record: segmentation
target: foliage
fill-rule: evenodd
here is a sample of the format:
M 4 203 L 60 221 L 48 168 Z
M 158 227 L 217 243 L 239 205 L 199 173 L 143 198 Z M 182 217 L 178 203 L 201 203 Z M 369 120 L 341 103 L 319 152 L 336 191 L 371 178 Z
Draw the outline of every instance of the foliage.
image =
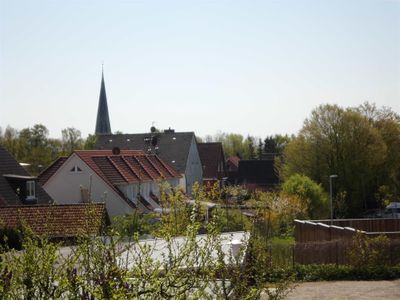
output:
M 170 217 L 162 215 L 159 237 L 163 239 L 164 254 L 161 260 L 153 255 L 157 244 L 139 240 L 139 232 L 134 232 L 128 240 L 111 227 L 106 237 L 96 237 L 83 234 L 74 247 L 60 248 L 60 244 L 53 243 L 44 237 L 26 235 L 23 241 L 23 251 L 11 250 L 0 255 L 0 290 L 3 299 L 166 299 L 259 299 L 262 289 L 270 287 L 275 288 L 265 290 L 275 299 L 280 299 L 286 292 L 290 283 L 287 279 L 278 281 L 271 285 L 266 282 L 268 271 L 269 253 L 266 249 L 265 240 L 254 233 L 249 240 L 240 241 L 248 247 L 242 246 L 231 254 L 222 249 L 227 242 L 221 238 L 219 229 L 221 224 L 218 215 L 205 225 L 201 223 L 203 219 L 200 204 L 201 193 L 197 191 L 195 202 L 187 219 L 172 213 Z M 165 207 L 169 207 L 171 212 L 180 207 L 182 200 L 179 190 L 166 190 L 164 195 Z M 137 220 L 133 219 L 133 227 L 121 227 L 126 229 L 122 234 L 128 234 L 137 229 Z M 199 231 L 202 226 L 206 226 L 207 234 L 201 236 L 201 243 L 197 240 Z M 177 234 L 182 234 L 180 245 L 172 237 Z M 178 212 L 188 210 L 176 210 Z
M 256 229 L 262 232 L 263 236 L 272 237 L 279 235 L 285 236 L 286 235 L 292 235 L 293 225 L 293 220 L 296 218 L 303 218 L 306 214 L 308 206 L 298 196 L 285 194 L 286 193 L 262 192 L 259 191 L 254 194 L 253 198 L 248 201 L 253 203 L 257 207 L 257 214 L 259 217 L 256 224 Z
M 141 213 L 136 210 L 131 214 L 123 216 L 115 216 L 112 221 L 112 227 L 119 235 L 124 236 L 132 236 L 137 233 L 139 236 L 152 234 L 158 230 L 158 226 L 159 224 L 157 220 L 157 215 L 152 213 L 146 213 L 148 214 Z
M 218 222 L 219 230 L 222 232 L 247 231 L 251 229 L 251 222 L 247 217 L 243 215 L 241 209 L 232 209 L 214 209 L 212 216 L 218 218 Z
M 249 199 L 250 199 L 250 194 L 247 189 L 242 186 L 238 185 L 228 185 L 230 186 L 225 186 L 221 192 L 221 196 L 220 199 L 224 202 L 228 201 L 232 202 L 236 204 L 243 204 L 243 202 Z
M 385 266 L 390 264 L 389 254 L 390 252 L 390 243 L 389 239 L 385 236 L 379 236 L 372 238 L 369 237 L 365 234 L 361 233 L 357 233 L 353 239 L 352 245 L 348 252 L 349 259 L 354 266 L 358 268 L 375 267 Z
M 299 197 L 304 203 L 307 207 L 308 217 L 313 218 L 321 218 L 326 217 L 328 209 L 328 198 L 321 185 L 316 183 L 307 176 L 298 174 L 294 174 L 285 181 L 282 186 L 282 191 L 290 195 L 295 195 Z
M 281 155 L 288 144 L 291 140 L 293 138 L 288 135 L 283 135 L 278 134 L 274 135 L 268 136 L 264 139 L 263 149 L 263 153 L 274 153 L 280 155 Z
M 83 145 L 83 141 L 81 137 L 81 132 L 73 127 L 68 127 L 70 128 L 63 129 L 62 132 L 62 150 L 64 155 L 68 155 L 72 153 L 75 149 L 81 149 Z
M 306 175 L 316 182 L 321 183 L 325 190 L 329 190 L 329 176 L 336 173 L 338 177 L 334 182 L 335 194 L 345 192 L 346 197 L 345 202 L 348 208 L 344 209 L 349 217 L 357 215 L 364 209 L 378 207 L 375 195 L 381 185 L 386 185 L 394 195 L 398 195 L 400 179 L 400 156 L 398 150 L 400 143 L 400 117 L 386 108 L 378 109 L 373 105 L 366 104 L 357 108 L 342 108 L 336 105 L 321 105 L 312 111 L 310 118 L 306 119 L 298 136 L 289 143 L 284 152 L 283 161 L 279 168 L 281 176 L 285 179 L 296 173 Z
M 256 139 L 249 135 L 245 139 L 242 134 L 228 133 L 219 133 L 214 136 L 206 136 L 205 141 L 208 142 L 221 142 L 223 146 L 224 152 L 226 157 L 234 156 L 238 156 L 242 159 L 254 159 L 256 155 L 255 151 Z
M 293 271 L 295 272 L 297 280 L 308 281 L 353 280 L 387 280 L 400 278 L 400 266 L 380 266 L 360 268 L 354 266 L 344 265 L 327 264 L 323 265 L 296 265 Z
M 4 134 L 0 129 L 0 144 L 8 150 L 19 162 L 23 162 L 29 164 L 27 168 L 31 174 L 36 175 L 42 171 L 53 161 L 61 155 L 69 155 L 72 151 L 85 148 L 86 149 L 90 149 L 95 144 L 95 136 L 89 135 L 86 141 L 82 140 L 80 131 L 72 127 L 68 128 L 62 130 L 62 139 L 57 139 L 49 138 L 49 131 L 43 124 L 36 124 L 32 127 L 25 128 L 19 131 L 16 129 L 9 126 L 5 129 Z
M 16 249 L 21 249 L 22 247 L 21 241 L 22 239 L 22 231 L 15 228 L 11 228 L 6 226 L 1 226 L 0 229 L 0 253 L 2 253 L 8 250 L 13 248 Z

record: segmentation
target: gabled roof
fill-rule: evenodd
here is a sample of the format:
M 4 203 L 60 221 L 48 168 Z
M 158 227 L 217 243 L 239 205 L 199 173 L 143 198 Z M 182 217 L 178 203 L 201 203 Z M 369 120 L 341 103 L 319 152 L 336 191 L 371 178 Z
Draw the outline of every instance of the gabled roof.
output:
M 113 149 L 115 146 L 121 149 L 142 150 L 147 154 L 156 154 L 165 162 L 174 167 L 178 172 L 183 173 L 186 171 L 186 165 L 192 141 L 195 140 L 195 136 L 193 132 L 174 132 L 173 130 L 170 130 L 160 133 L 125 134 L 107 135 L 101 135 L 97 136 L 97 140 L 95 146 L 96 149 Z
M 35 180 L 36 178 L 31 176 L 15 159 L 7 150 L 0 146 L 0 206 L 9 205 L 21 205 L 23 204 L 17 195 L 15 191 L 6 177 L 10 178 L 14 175 L 20 176 L 20 179 L 24 179 L 31 178 L 28 180 Z M 53 199 L 43 190 L 39 184 L 36 184 L 36 195 L 38 204 L 45 204 L 52 203 Z
M 223 167 L 223 171 L 221 173 L 218 169 L 218 166 L 222 163 L 223 166 L 225 166 L 224 152 L 223 151 L 222 143 L 218 142 L 212 143 L 199 143 L 197 144 L 200 157 L 202 163 L 203 171 L 203 178 L 212 179 L 220 179 L 224 176 L 224 171 L 225 167 Z
M 96 124 L 95 134 L 109 134 L 111 133 L 111 129 L 109 117 L 109 116 L 106 93 L 104 81 L 104 75 L 102 71 L 102 73 L 101 86 L 99 100 Z
M 41 172 L 42 173 L 38 176 L 39 180 L 39 183 L 43 186 L 54 174 L 68 158 L 69 157 L 62 156 L 55 160 L 51 165 Z
M 180 174 L 172 167 L 160 159 L 157 155 L 151 154 L 146 154 L 140 150 L 120 150 L 118 154 L 112 152 L 115 150 L 77 150 L 71 155 L 76 155 L 91 169 L 112 189 L 125 201 L 132 207 L 136 209 L 136 205 L 125 196 L 116 186 L 120 185 L 150 181 L 160 181 L 175 178 L 179 178 Z M 55 162 L 47 169 L 42 172 L 39 176 L 41 182 L 46 183 L 67 160 L 65 158 Z
M 106 208 L 104 203 L 93 203 L 88 204 L 47 205 L 21 206 L 14 206 L 0 207 L 0 226 L 18 229 L 22 226 L 27 226 L 36 234 L 41 235 L 45 235 L 49 237 L 76 237 L 80 234 L 86 233 L 89 234 L 100 234 L 105 225 L 110 223 Z
M 161 160 L 157 155 L 151 154 L 146 154 L 142 151 L 138 150 L 120 150 L 120 154 L 113 154 L 113 150 L 81 150 L 73 152 L 79 157 L 105 181 L 114 186 L 123 184 L 144 182 L 149 181 L 159 181 L 174 178 L 178 178 L 181 176 L 173 168 Z

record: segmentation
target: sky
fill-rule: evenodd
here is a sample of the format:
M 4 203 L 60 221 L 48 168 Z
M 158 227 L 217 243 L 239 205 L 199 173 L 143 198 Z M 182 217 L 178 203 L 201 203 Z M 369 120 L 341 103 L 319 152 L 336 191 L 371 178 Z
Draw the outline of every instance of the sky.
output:
M 0 128 L 10 126 L 20 129 L 42 123 L 49 129 L 51 137 L 60 137 L 62 128 L 75 127 L 81 131 L 83 137 L 94 132 L 103 62 L 105 80 L 112 131 L 128 133 L 148 132 L 152 124 L 161 129 L 171 127 L 178 131 L 194 131 L 198 136 L 226 132 L 263 137 L 274 134 L 296 134 L 301 128 L 304 121 L 318 105 L 329 103 L 346 107 L 359 105 L 366 101 L 373 102 L 378 106 L 388 106 L 400 114 L 400 0 L 344 0 L 216 1 L 131 1 L 127 0 L 99 1 L 0 0 Z

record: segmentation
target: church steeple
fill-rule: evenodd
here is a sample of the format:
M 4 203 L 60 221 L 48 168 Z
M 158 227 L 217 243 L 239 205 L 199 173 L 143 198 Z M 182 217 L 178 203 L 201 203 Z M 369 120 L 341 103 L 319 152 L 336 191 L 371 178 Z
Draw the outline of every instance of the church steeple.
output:
M 102 69 L 102 73 L 101 86 L 99 100 L 97 116 L 95 133 L 96 135 L 103 134 L 111 134 L 111 130 L 109 116 L 108 110 L 106 93 L 104 81 L 104 73 Z

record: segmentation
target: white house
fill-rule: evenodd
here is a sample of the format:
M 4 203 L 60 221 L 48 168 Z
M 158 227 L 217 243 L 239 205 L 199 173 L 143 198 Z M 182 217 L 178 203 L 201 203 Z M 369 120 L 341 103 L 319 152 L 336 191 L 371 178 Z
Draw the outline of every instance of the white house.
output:
M 91 200 L 95 202 L 105 202 L 108 211 L 110 216 L 126 214 L 137 208 L 141 211 L 148 212 L 160 207 L 159 202 L 160 194 L 159 185 L 165 181 L 173 187 L 178 186 L 180 177 L 177 171 L 154 154 L 146 154 L 140 150 L 120 150 L 116 148 L 112 150 L 85 150 L 75 151 L 68 157 L 61 157 L 39 175 L 39 180 L 46 192 L 54 198 L 57 203 L 63 204 L 87 202 Z
M 203 180 L 203 169 L 199 154 L 196 138 L 194 132 L 176 132 L 172 129 L 167 129 L 162 132 L 156 132 L 153 127 L 150 133 L 132 134 L 104 134 L 98 135 L 95 147 L 97 149 L 107 149 L 111 150 L 115 147 L 122 149 L 142 150 L 147 154 L 157 154 L 162 160 L 175 168 L 181 176 L 180 185 L 187 194 L 191 194 L 193 186 L 197 181 L 200 185 Z

